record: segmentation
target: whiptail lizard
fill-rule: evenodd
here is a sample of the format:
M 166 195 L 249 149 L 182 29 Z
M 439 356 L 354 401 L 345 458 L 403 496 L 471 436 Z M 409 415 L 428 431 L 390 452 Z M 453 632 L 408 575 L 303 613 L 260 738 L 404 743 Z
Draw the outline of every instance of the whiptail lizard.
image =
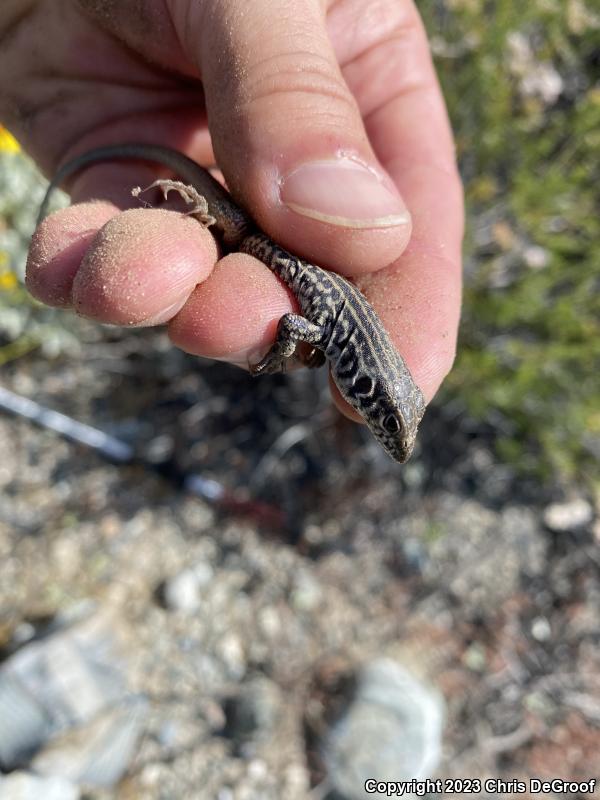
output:
M 425 402 L 404 361 L 390 340 L 381 321 L 367 300 L 353 284 L 339 275 L 310 264 L 286 251 L 257 229 L 251 217 L 235 203 L 227 191 L 203 168 L 179 152 L 164 147 L 144 144 L 123 144 L 97 148 L 74 158 L 59 169 L 50 184 L 40 210 L 38 223 L 45 217 L 52 192 L 64 179 L 88 166 L 109 160 L 139 160 L 157 163 L 168 168 L 183 182 L 160 180 L 151 185 L 161 187 L 165 193 L 172 189 L 177 190 L 188 204 L 195 206 L 191 213 L 206 225 L 214 225 L 226 250 L 244 252 L 257 258 L 276 274 L 294 293 L 303 315 L 287 313 L 279 321 L 276 340 L 264 358 L 249 367 L 253 375 L 283 371 L 286 360 L 295 354 L 297 343 L 306 342 L 313 349 L 300 360 L 309 366 L 321 366 L 327 359 L 334 380 L 342 395 L 366 422 L 372 433 L 392 458 L 399 462 L 405 462 L 412 452 L 419 423 L 425 411 Z

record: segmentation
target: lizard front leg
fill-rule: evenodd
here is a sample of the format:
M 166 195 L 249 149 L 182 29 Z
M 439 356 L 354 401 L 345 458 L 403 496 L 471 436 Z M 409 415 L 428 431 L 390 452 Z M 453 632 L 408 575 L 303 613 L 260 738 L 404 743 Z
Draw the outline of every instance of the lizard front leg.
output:
M 316 347 L 324 346 L 324 331 L 323 327 L 298 314 L 288 313 L 281 317 L 278 324 L 276 340 L 264 358 L 257 363 L 250 365 L 250 371 L 252 375 L 271 374 L 284 371 L 285 361 L 294 354 L 298 342 L 305 342 Z

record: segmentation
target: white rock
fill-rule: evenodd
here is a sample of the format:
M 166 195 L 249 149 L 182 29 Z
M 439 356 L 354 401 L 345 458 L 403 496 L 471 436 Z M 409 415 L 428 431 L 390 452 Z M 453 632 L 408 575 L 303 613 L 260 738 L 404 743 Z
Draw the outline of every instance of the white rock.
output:
M 537 97 L 547 106 L 552 105 L 559 99 L 564 87 L 564 83 L 560 74 L 550 62 L 542 62 L 534 66 L 528 74 L 524 76 L 521 82 L 521 90 L 524 95 L 530 97 Z
M 376 777 L 380 781 L 423 779 L 432 776 L 440 762 L 443 715 L 443 701 L 437 692 L 419 682 L 399 664 L 389 659 L 382 659 L 369 663 L 361 672 L 355 697 L 346 712 L 332 728 L 325 743 L 324 752 L 329 781 L 340 794 L 349 800 L 361 800 L 367 796 L 382 797 L 379 793 L 366 795 L 364 788 L 366 779 Z
M 172 578 L 165 584 L 164 595 L 165 601 L 168 608 L 174 611 L 181 611 L 187 613 L 192 613 L 196 611 L 200 608 L 200 597 L 197 580 L 192 570 L 187 569 Z
M 224 635 L 216 645 L 217 653 L 224 663 L 229 677 L 236 679 L 240 679 L 244 674 L 246 670 L 246 662 L 243 644 L 241 639 L 235 633 L 231 632 Z
M 523 255 L 526 264 L 530 269 L 537 270 L 545 268 L 549 262 L 549 253 L 545 248 L 535 245 L 533 245 L 526 248 Z
M 77 786 L 65 779 L 58 777 L 41 777 L 25 772 L 14 772 L 4 778 L 0 778 L 0 800 L 79 800 L 80 792 Z
M 213 577 L 213 571 L 209 564 L 200 563 L 195 566 L 182 571 L 166 582 L 164 592 L 164 596 L 167 607 L 174 611 L 179 611 L 190 614 L 197 612 L 202 604 L 201 590 L 210 583 Z
M 548 506 L 544 511 L 543 516 L 544 522 L 549 529 L 556 532 L 563 532 L 575 528 L 579 528 L 588 524 L 592 521 L 594 514 L 592 506 L 588 501 L 583 498 L 579 497 L 563 503 L 555 503 Z
M 537 617 L 532 621 L 531 630 L 532 635 L 536 640 L 541 642 L 550 640 L 551 634 L 551 628 L 548 620 L 544 617 Z

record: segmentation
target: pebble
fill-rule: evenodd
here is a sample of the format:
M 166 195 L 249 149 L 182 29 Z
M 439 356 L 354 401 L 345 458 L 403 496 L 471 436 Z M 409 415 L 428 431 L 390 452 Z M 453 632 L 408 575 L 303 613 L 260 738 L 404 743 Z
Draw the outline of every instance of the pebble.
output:
M 465 649 L 462 660 L 466 667 L 472 671 L 483 673 L 486 667 L 486 656 L 485 649 L 479 642 L 473 642 L 469 647 Z
M 537 97 L 547 106 L 551 106 L 558 100 L 564 89 L 564 81 L 560 74 L 550 62 L 543 62 L 534 65 L 530 72 L 522 78 L 521 85 L 521 90 L 524 96 L 529 97 Z
M 564 80 L 553 64 L 547 61 L 539 61 L 529 37 L 521 32 L 515 31 L 508 35 L 506 41 L 509 59 L 509 71 L 519 79 L 519 85 L 520 93 L 525 97 L 534 97 L 540 100 L 545 106 L 551 106 L 557 101 L 564 89 Z
M 197 612 L 200 608 L 202 603 L 201 592 L 203 588 L 209 584 L 213 577 L 213 570 L 207 563 L 200 563 L 191 568 L 185 569 L 166 582 L 164 589 L 164 599 L 167 606 L 170 610 L 191 614 Z
M 548 621 L 545 617 L 536 617 L 531 624 L 531 634 L 537 641 L 544 642 L 550 640 L 552 632 L 551 627 Z
M 523 255 L 526 264 L 530 269 L 537 270 L 545 268 L 548 264 L 550 259 L 550 254 L 545 248 L 535 245 L 525 248 Z
M 555 532 L 564 532 L 575 529 L 584 527 L 590 523 L 593 519 L 594 514 L 592 506 L 586 499 L 579 497 L 568 501 L 560 503 L 554 503 L 547 506 L 543 513 L 543 519 L 546 526 L 551 530 Z
M 308 612 L 313 610 L 318 606 L 322 599 L 323 594 L 318 582 L 315 578 L 308 573 L 301 573 L 296 579 L 290 598 L 291 603 L 294 609 L 299 612 Z
M 224 665 L 227 673 L 229 677 L 235 680 L 241 679 L 246 671 L 246 660 L 243 643 L 240 637 L 233 632 L 229 632 L 224 635 L 216 645 L 216 650 Z

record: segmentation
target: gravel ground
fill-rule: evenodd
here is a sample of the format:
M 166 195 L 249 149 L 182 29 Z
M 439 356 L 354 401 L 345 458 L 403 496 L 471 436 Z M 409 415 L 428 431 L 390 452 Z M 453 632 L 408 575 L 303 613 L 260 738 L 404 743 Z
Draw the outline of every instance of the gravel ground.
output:
M 147 703 L 125 777 L 107 789 L 83 787 L 86 798 L 288 798 L 369 796 L 334 793 L 330 786 L 348 766 L 326 761 L 327 740 L 356 700 L 356 677 L 365 666 L 387 658 L 445 700 L 442 758 L 434 776 L 586 779 L 599 777 L 600 727 L 599 629 L 600 597 L 600 525 L 584 496 L 557 497 L 543 487 L 526 484 L 493 459 L 488 434 L 451 409 L 431 409 L 424 422 L 419 451 L 405 468 L 389 462 L 362 430 L 338 418 L 329 405 L 323 375 L 304 372 L 254 381 L 236 369 L 193 359 L 170 349 L 160 333 L 123 335 L 81 324 L 82 354 L 53 361 L 32 355 L 3 368 L 2 385 L 130 441 L 155 469 L 112 464 L 25 421 L 0 416 L 0 448 L 7 454 L 0 465 L 0 645 L 4 665 L 75 617 L 102 618 L 119 643 L 121 670 L 129 692 Z M 174 484 L 190 471 L 223 483 L 240 503 L 233 513 L 191 496 Z M 86 727 L 77 739 L 49 743 L 75 763 L 92 735 Z M 48 761 L 48 746 L 21 766 L 27 769 Z M 364 729 L 354 749 L 369 751 Z

